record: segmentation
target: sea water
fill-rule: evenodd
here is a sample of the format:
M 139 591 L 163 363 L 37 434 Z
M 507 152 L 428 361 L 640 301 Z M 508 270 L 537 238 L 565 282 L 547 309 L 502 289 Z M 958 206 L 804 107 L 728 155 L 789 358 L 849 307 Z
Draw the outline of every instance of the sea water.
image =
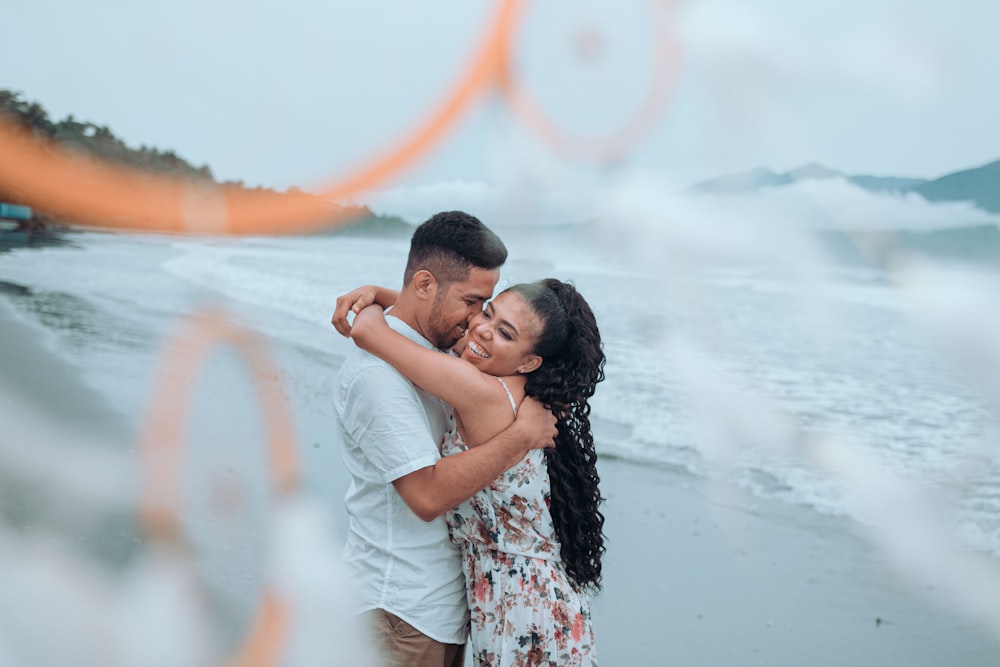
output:
M 997 424 L 994 406 L 974 375 L 932 331 L 915 319 L 897 279 L 883 266 L 824 255 L 823 264 L 801 271 L 763 254 L 728 262 L 715 258 L 664 268 L 648 257 L 624 251 L 616 229 L 581 223 L 497 228 L 512 250 L 498 286 L 550 276 L 572 281 L 593 307 L 603 335 L 607 377 L 592 402 L 598 453 L 643 465 L 655 465 L 728 484 L 749 498 L 765 496 L 865 523 L 867 510 L 848 501 L 838 480 L 815 453 L 816 442 L 851 442 L 885 473 L 943 495 L 956 511 L 955 534 L 974 548 L 1000 556 L 1000 467 L 989 446 Z M 350 343 L 336 335 L 329 323 L 336 296 L 361 283 L 400 285 L 408 238 L 325 235 L 288 237 L 208 238 L 78 232 L 67 247 L 21 250 L 0 255 L 0 280 L 8 284 L 6 297 L 20 312 L 54 331 L 53 348 L 82 367 L 89 383 L 140 423 L 156 376 L 152 360 L 166 333 L 201 303 L 220 305 L 272 340 L 317 362 L 295 367 L 299 398 L 327 411 L 329 381 Z M 991 272 L 997 267 L 978 258 L 980 270 Z M 679 256 L 664 250 L 664 264 Z

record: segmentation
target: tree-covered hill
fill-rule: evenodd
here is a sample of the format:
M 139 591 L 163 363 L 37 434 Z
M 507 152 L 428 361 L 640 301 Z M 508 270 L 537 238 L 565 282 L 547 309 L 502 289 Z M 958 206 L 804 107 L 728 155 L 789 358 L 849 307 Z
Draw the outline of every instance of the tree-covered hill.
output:
M 978 207 L 990 213 L 1000 213 L 1000 160 L 985 165 L 949 174 L 915 188 L 917 192 L 929 201 L 970 201 Z
M 162 150 L 144 145 L 134 149 L 117 137 L 108 126 L 75 119 L 72 114 L 61 120 L 54 120 L 40 103 L 26 99 L 20 92 L 0 88 L 0 114 L 3 120 L 42 139 L 53 141 L 80 154 L 118 163 L 141 172 L 193 180 L 208 185 L 258 191 L 273 191 L 263 187 L 246 188 L 241 181 L 216 182 L 208 165 L 194 166 L 171 150 Z M 410 233 L 412 227 L 399 218 L 376 215 L 367 206 L 339 206 L 329 202 L 331 230 L 358 235 L 378 235 Z M 35 219 L 25 226 L 47 226 L 61 222 L 45 212 L 43 207 L 34 205 Z M 19 193 L 0 183 L 0 201 L 16 204 L 28 204 Z M 290 188 L 289 193 L 303 194 L 301 190 Z M 345 219 L 352 222 L 345 227 Z
M 0 111 L 5 112 L 5 120 L 34 133 L 41 138 L 53 140 L 67 147 L 93 156 L 118 162 L 134 168 L 201 180 L 214 182 L 210 168 L 206 165 L 195 167 L 169 149 L 164 151 L 144 145 L 138 148 L 130 148 L 106 126 L 75 119 L 72 114 L 61 120 L 53 120 L 39 102 L 26 100 L 18 91 L 0 89 Z

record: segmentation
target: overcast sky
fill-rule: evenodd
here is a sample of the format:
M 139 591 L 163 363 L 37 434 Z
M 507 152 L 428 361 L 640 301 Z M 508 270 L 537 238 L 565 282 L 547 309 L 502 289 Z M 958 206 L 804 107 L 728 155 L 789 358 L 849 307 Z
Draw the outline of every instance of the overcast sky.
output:
M 654 31 L 649 6 L 670 7 L 670 3 L 540 1 L 528 6 L 516 34 L 513 62 L 517 77 L 565 132 L 604 134 L 623 124 L 640 106 L 657 71 L 667 72 L 669 99 L 650 129 L 617 167 L 647 171 L 678 185 L 759 165 L 784 171 L 814 160 L 850 173 L 930 177 L 1000 159 L 1000 52 L 994 31 L 1000 24 L 1000 4 L 994 0 L 709 0 L 677 3 L 666 29 Z M 484 2 L 422 2 L 299 0 L 176 0 L 172 2 L 34 0 L 9 4 L 0 49 L 0 87 L 12 88 L 43 104 L 57 120 L 68 114 L 108 126 L 131 145 L 146 144 L 176 151 L 194 164 L 209 164 L 217 177 L 276 187 L 317 187 L 341 177 L 355 164 L 387 149 L 427 115 L 455 83 L 489 27 L 497 5 Z M 431 152 L 387 186 L 445 181 L 490 181 L 520 127 L 497 95 L 471 105 L 458 126 Z M 655 43 L 676 41 L 680 61 L 655 64 Z

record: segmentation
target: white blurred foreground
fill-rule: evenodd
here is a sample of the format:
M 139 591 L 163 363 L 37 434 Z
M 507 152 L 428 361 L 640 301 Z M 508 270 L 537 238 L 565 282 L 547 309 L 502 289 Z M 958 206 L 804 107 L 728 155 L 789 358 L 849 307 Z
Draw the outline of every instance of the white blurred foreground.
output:
M 0 439 L 0 467 L 4 484 L 27 483 L 44 490 L 45 508 L 34 508 L 31 526 L 21 530 L 0 522 L 0 664 L 45 667 L 90 664 L 108 667 L 196 667 L 213 665 L 362 666 L 377 664 L 372 645 L 350 612 L 351 590 L 341 571 L 327 512 L 317 501 L 298 492 L 274 501 L 261 528 L 265 545 L 262 553 L 261 608 L 266 598 L 272 601 L 274 615 L 249 625 L 245 636 L 232 639 L 195 566 L 196 556 L 186 545 L 155 539 L 134 541 L 134 553 L 111 559 L 96 554 L 63 535 L 69 525 L 77 535 L 93 535 L 100 518 L 128 516 L 135 509 L 137 470 L 132 459 L 87 436 L 63 430 L 5 386 L 0 385 L 4 429 Z

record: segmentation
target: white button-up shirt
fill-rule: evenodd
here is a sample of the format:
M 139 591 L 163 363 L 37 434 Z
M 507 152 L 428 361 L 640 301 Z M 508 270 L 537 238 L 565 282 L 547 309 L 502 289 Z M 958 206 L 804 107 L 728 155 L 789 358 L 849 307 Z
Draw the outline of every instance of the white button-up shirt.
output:
M 466 599 L 466 584 L 457 547 L 451 543 L 443 516 L 428 523 L 415 516 L 396 491 L 392 481 L 435 463 L 441 458 L 440 449 L 452 415 L 451 407 L 432 395 L 422 391 L 384 361 L 358 348 L 349 353 L 336 378 L 334 404 L 342 434 L 342 455 L 352 479 L 345 500 L 349 522 L 344 558 L 353 575 L 363 605 L 359 612 L 377 608 L 395 614 L 427 636 L 444 643 L 465 644 L 469 615 Z M 386 318 L 390 327 L 429 349 L 434 347 L 403 321 L 390 315 Z

